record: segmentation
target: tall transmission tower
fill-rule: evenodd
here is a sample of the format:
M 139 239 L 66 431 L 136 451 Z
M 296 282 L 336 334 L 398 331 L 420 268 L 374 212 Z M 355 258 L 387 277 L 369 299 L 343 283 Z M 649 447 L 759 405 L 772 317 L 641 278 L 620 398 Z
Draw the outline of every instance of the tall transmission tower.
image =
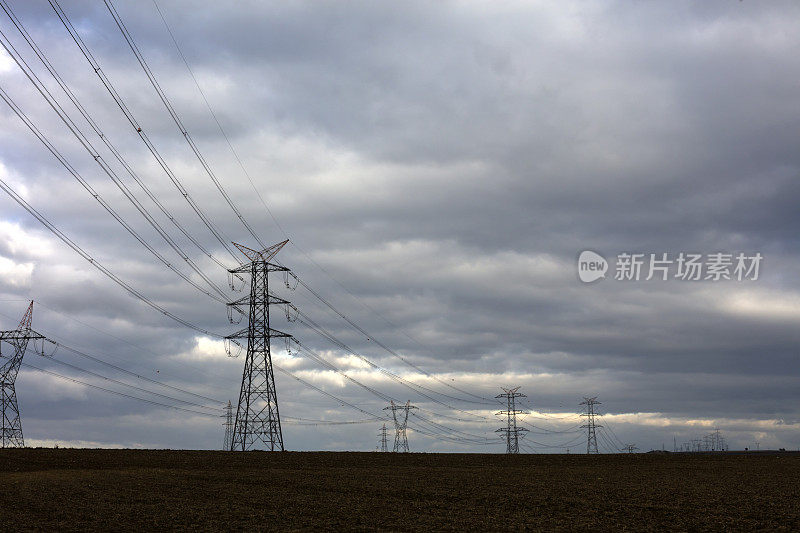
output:
M 284 449 L 271 355 L 271 339 L 275 337 L 287 338 L 291 335 L 270 328 L 270 305 L 290 303 L 269 293 L 269 273 L 278 271 L 289 272 L 287 268 L 269 262 L 289 240 L 285 240 L 261 251 L 256 251 L 239 244 L 233 243 L 251 262 L 231 270 L 231 274 L 250 274 L 250 295 L 228 304 L 235 310 L 245 306 L 249 307 L 248 326 L 225 339 L 235 342 L 239 339 L 247 339 L 247 350 L 230 449 L 245 451 L 251 449 L 261 441 L 270 452 Z
M 525 428 L 517 426 L 516 415 L 528 413 L 527 411 L 516 409 L 515 403 L 516 399 L 527 395 L 517 392 L 520 387 L 510 389 L 502 388 L 504 393 L 496 396 L 496 398 L 506 398 L 507 409 L 503 411 L 499 411 L 497 415 L 506 415 L 507 419 L 507 427 L 496 430 L 496 433 L 504 433 L 507 446 L 506 453 L 511 454 L 519 454 L 519 433 L 529 431 Z
M 633 453 L 639 448 L 633 444 L 626 444 L 624 448 L 625 451 L 627 451 L 627 453 Z
M 418 409 L 411 405 L 409 400 L 406 404 L 400 406 L 391 401 L 389 406 L 383 410 L 391 410 L 395 426 L 395 435 L 393 452 L 400 452 L 407 453 L 410 451 L 406 432 L 409 412 L 412 409 Z M 402 415 L 398 416 L 397 411 L 402 411 Z
M 387 428 L 385 423 L 384 423 L 381 429 L 381 433 L 379 435 L 381 438 L 380 452 L 388 452 L 387 432 Z
M 581 428 L 587 428 L 587 454 L 599 454 L 596 435 L 596 428 L 603 426 L 598 424 L 597 425 L 595 418 L 597 414 L 595 410 L 595 405 L 602 404 L 594 397 L 588 398 L 584 396 L 584 401 L 579 405 L 586 405 L 586 413 L 581 415 L 587 418 L 586 424 L 581 425 Z
M 227 405 L 224 409 L 226 414 L 222 415 L 225 419 L 224 428 L 225 426 L 225 433 L 224 437 L 223 450 L 231 451 L 232 445 L 233 426 L 234 426 L 233 420 L 232 405 L 230 399 Z
M 29 341 L 44 341 L 45 337 L 37 333 L 31 329 L 33 306 L 32 300 L 16 330 L 6 331 L 0 331 L 0 340 L 9 343 L 14 349 L 14 354 L 0 368 L 0 394 L 2 406 L 2 434 L 0 438 L 3 447 L 24 447 L 24 441 L 18 404 L 15 388 L 15 382 Z

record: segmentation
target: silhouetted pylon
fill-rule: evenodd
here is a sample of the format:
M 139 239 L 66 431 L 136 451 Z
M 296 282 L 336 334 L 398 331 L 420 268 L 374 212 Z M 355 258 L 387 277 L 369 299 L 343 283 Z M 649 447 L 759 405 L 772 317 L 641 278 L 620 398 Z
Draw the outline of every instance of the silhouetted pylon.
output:
M 0 368 L 0 374 L 1 432 L 0 439 L 3 448 L 8 447 L 24 447 L 24 441 L 21 424 L 21 420 L 15 388 L 15 382 L 29 342 L 38 340 L 43 341 L 47 339 L 31 329 L 33 306 L 32 300 L 16 330 L 6 331 L 0 331 L 0 340 L 9 343 L 14 349 L 14 353 Z

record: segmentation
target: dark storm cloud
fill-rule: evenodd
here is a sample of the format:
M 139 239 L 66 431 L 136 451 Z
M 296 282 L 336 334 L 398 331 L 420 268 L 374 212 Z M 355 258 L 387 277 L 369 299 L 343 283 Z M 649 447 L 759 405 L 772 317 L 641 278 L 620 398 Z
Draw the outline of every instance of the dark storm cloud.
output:
M 500 385 L 521 384 L 538 410 L 575 412 L 580 396 L 599 394 L 609 413 L 661 413 L 671 429 L 631 419 L 620 423 L 628 439 L 654 447 L 672 434 L 691 439 L 695 420 L 725 421 L 743 447 L 766 419 L 796 420 L 798 328 L 798 167 L 798 8 L 795 4 L 740 2 L 521 4 L 459 3 L 239 3 L 235 6 L 158 2 L 209 100 L 272 211 L 299 247 L 282 250 L 281 259 L 380 341 L 462 388 L 493 396 Z M 140 304 L 56 240 L 4 196 L 0 248 L 4 298 L 31 298 L 116 336 L 110 337 L 44 309 L 37 311 L 37 326 L 129 369 L 226 400 L 237 396 L 242 361 L 227 359 L 217 344 L 198 348 L 196 336 Z M 161 265 L 95 203 L 4 106 L 0 177 L 26 190 L 26 198 L 113 271 L 174 313 L 212 331 L 230 331 L 222 305 L 210 301 Z M 152 422 L 147 405 L 63 384 L 64 402 L 51 397 L 62 389 L 31 371 L 23 373 L 26 430 L 42 440 L 173 447 L 218 447 L 218 421 L 194 422 L 176 415 Z M 102 4 L 77 3 L 63 6 L 158 148 L 209 215 L 232 240 L 253 244 L 188 150 Z M 266 241 L 283 239 L 233 158 L 151 3 L 121 3 L 117 6 L 169 96 L 232 197 Z M 19 16 L 110 138 L 170 210 L 228 265 L 234 264 L 159 170 L 44 1 L 14 3 Z M 597 250 L 610 259 L 620 252 L 759 252 L 765 256 L 761 279 L 751 282 L 620 282 L 609 279 L 587 286 L 576 280 L 575 258 L 582 249 Z M 14 66 L 0 61 L 1 83 L 97 190 L 178 268 L 189 271 L 104 176 Z M 354 349 L 399 372 L 413 371 L 342 321 L 300 288 L 286 296 Z M 375 428 L 369 424 L 353 432 L 286 426 L 293 448 L 370 449 Z M 283 363 L 325 389 L 378 412 L 384 403 L 303 359 L 283 359 Z M 283 413 L 317 419 L 332 402 L 278 373 Z M 441 407 L 379 376 L 357 373 L 367 383 L 435 410 Z M 333 349 L 300 323 L 287 324 L 279 322 L 312 348 Z M 796 445 L 796 428 L 767 430 L 775 445 Z M 224 287 L 225 273 L 194 249 L 192 257 Z M 43 72 L 4 18 L 0 25 L 36 68 Z M 24 302 L 9 302 L 4 311 L 10 318 L 22 314 Z M 329 416 L 352 420 L 362 413 L 334 409 Z M 451 446 L 416 435 L 428 450 Z M 482 435 L 487 423 L 478 421 L 462 427 Z M 58 355 L 88 368 L 90 362 Z

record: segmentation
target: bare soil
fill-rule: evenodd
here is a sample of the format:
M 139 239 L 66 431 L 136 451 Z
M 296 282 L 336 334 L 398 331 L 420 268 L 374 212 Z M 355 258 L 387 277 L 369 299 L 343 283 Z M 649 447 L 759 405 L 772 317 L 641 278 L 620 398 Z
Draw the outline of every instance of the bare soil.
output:
M 552 455 L 424 454 L 257 452 L 240 453 L 201 451 L 135 450 L 0 449 L 0 531 L 15 530 L 375 530 L 420 531 L 443 530 L 604 530 L 608 531 L 719 530 L 800 530 L 800 454 L 754 454 L 698 455 L 690 454 Z

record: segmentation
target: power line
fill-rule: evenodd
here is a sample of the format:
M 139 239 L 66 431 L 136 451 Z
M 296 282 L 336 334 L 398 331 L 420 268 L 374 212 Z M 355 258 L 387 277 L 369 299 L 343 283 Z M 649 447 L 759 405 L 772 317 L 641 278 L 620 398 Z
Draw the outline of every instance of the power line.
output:
M 214 414 L 162 403 L 160 402 L 105 388 L 70 377 L 59 374 L 50 370 L 40 368 L 28 363 L 23 363 L 23 365 L 44 373 L 79 384 L 109 393 L 163 407 L 165 407 L 207 416 L 216 416 Z M 310 425 L 343 425 L 367 423 L 385 419 L 361 409 L 327 392 L 314 386 L 288 371 L 275 365 L 275 368 L 310 388 L 314 389 L 345 405 L 349 405 L 362 412 L 372 417 L 370 419 L 355 421 L 329 421 L 308 419 L 293 417 L 283 417 L 293 422 L 295 421 L 302 422 L 310 422 Z M 141 389 L 151 394 L 158 394 L 147 390 Z M 106 379 L 115 380 L 99 375 L 97 376 Z M 131 386 L 121 382 L 119 383 L 127 386 Z M 85 370 L 75 367 L 79 370 L 83 371 Z
M 103 391 L 156 405 L 178 409 L 208 416 L 214 416 L 213 414 L 169 405 L 105 388 L 85 382 L 25 363 L 25 365 L 40 371 L 46 373 Z M 310 419 L 294 417 L 282 417 L 292 422 L 301 422 L 295 425 L 344 425 L 368 423 L 384 419 L 352 405 L 357 409 L 373 417 L 368 419 L 355 421 L 334 421 Z M 146 393 L 156 395 L 182 403 L 187 403 L 194 406 L 212 409 L 212 408 L 163 395 L 122 382 L 81 368 L 59 360 L 53 359 L 53 361 L 61 363 L 72 368 L 121 385 L 134 388 Z M 303 384 L 320 392 L 343 404 L 348 405 L 345 401 L 312 385 L 284 369 L 276 367 L 277 369 Z
M 291 341 L 299 346 L 301 355 L 305 352 L 309 358 L 319 363 L 369 392 L 377 397 L 387 401 L 397 400 L 391 396 L 362 383 L 331 363 L 325 360 L 318 354 L 307 348 L 294 338 Z M 459 421 L 464 421 L 464 419 L 440 413 L 434 413 L 432 414 Z M 419 392 L 405 384 L 403 378 L 399 378 L 399 383 L 404 385 L 411 390 L 418 393 Z M 434 401 L 436 400 L 427 395 L 421 394 L 426 398 Z M 459 410 L 445 404 L 441 404 L 450 409 Z M 479 415 L 471 415 L 483 419 L 487 419 Z M 422 411 L 428 411 L 424 409 L 418 408 Z M 392 376 L 389 372 L 387 375 Z M 381 370 L 380 367 L 375 367 Z
M 10 8 L 5 0 L 2 1 L 3 8 L 21 34 L 48 71 L 58 83 L 62 90 L 81 114 L 90 126 L 101 139 L 128 173 L 170 222 L 202 252 L 220 266 L 227 269 L 226 265 L 221 262 L 202 245 L 163 205 L 158 198 L 133 170 L 121 154 L 111 142 L 107 135 L 102 132 L 97 124 L 66 83 L 49 60 L 46 55 L 36 43 Z
M 296 339 L 291 340 L 300 347 L 300 354 L 304 352 L 308 357 L 340 375 L 374 395 L 386 401 L 396 401 L 396 399 L 356 380 L 350 376 L 345 372 L 306 347 Z M 427 421 L 433 424 L 435 424 L 446 431 L 458 431 L 432 421 Z M 438 413 L 433 413 L 446 418 L 455 418 L 444 414 Z M 428 420 L 413 412 L 412 415 L 423 420 Z M 372 363 L 368 363 L 375 368 L 381 369 Z M 454 419 L 462 421 L 459 417 Z M 425 397 L 432 399 L 428 396 Z
M 164 91 L 161 87 L 138 47 L 132 35 L 125 25 L 111 0 L 105 0 L 105 4 L 136 58 L 165 107 L 205 171 L 227 203 L 250 234 L 263 249 L 267 247 L 260 239 L 238 209 L 213 172 L 207 161 L 200 151 L 189 132 Z
M 348 375 L 342 370 L 305 347 L 295 339 L 292 340 L 301 347 L 301 353 L 305 352 L 308 357 L 340 375 L 364 389 L 377 397 L 387 401 L 396 401 L 396 399 L 356 380 Z M 457 430 L 429 420 L 416 413 L 410 413 L 415 417 L 434 425 L 447 432 L 459 432 Z M 432 414 L 446 418 L 452 418 L 459 421 L 463 421 L 463 419 L 453 417 L 440 413 L 432 413 Z M 483 437 L 471 435 L 464 433 L 472 437 L 483 438 Z M 421 408 L 416 408 L 421 411 L 428 411 Z
M 296 246 L 270 209 L 243 163 L 207 98 L 185 56 L 178 43 L 157 2 L 153 0 L 154 5 L 176 49 L 193 80 L 206 106 L 234 156 L 264 208 L 285 238 L 290 239 L 290 243 Z
M 110 0 L 105 0 L 105 4 L 122 34 L 172 118 L 203 165 L 205 169 L 236 214 L 260 244 L 260 239 L 254 233 L 212 172 L 206 161 L 192 140 L 177 112 L 172 105 L 146 61 L 127 27 L 113 4 Z M 444 381 L 408 360 L 381 342 L 334 307 L 317 292 L 292 272 L 293 277 L 327 306 L 370 340 L 392 355 L 421 373 L 448 387 L 484 401 L 492 401 L 460 389 Z M 75 31 L 68 17 L 59 4 L 57 0 L 49 0 L 61 20 L 83 53 L 114 98 L 121 100 L 94 58 L 88 48 Z M 123 103 L 118 102 L 119 107 L 127 114 L 133 126 L 137 125 L 131 114 Z M 450 396 L 419 385 L 415 385 L 435 393 L 454 398 Z M 166 21 L 159 9 L 162 20 L 166 25 Z M 171 35 L 176 46 L 175 35 Z M 138 133 L 143 137 L 140 126 Z M 462 402 L 470 400 L 457 399 Z
M 298 319 L 298 321 L 338 347 L 365 362 L 372 368 L 382 373 L 432 401 L 453 410 L 459 411 L 479 418 L 488 419 L 487 417 L 480 416 L 459 408 L 453 407 L 422 392 L 424 390 L 457 401 L 462 401 L 470 403 L 482 403 L 464 399 L 449 395 L 410 381 L 382 367 L 354 350 L 300 310 L 293 306 L 292 309 L 303 319 Z
M 439 431 L 443 432 L 447 435 L 455 435 L 460 438 L 483 442 L 489 440 L 495 441 L 494 437 L 489 437 L 477 435 L 459 430 L 424 417 L 418 412 L 412 412 L 411 416 L 425 423 L 429 426 L 433 428 L 434 431 Z M 426 411 L 423 409 L 417 409 L 417 411 Z M 441 414 L 436 416 L 442 416 Z
M 129 293 L 157 311 L 184 326 L 214 338 L 223 338 L 223 335 L 216 334 L 189 322 L 168 311 L 145 296 L 96 260 L 87 252 L 60 230 L 25 200 L 0 177 L 0 187 L 16 202 L 63 242 L 96 268 Z M 5 93 L 0 86 L 0 97 L 5 96 Z
M 213 295 L 204 289 L 187 275 L 179 270 L 162 255 L 150 244 L 120 215 L 109 204 L 82 176 L 47 138 L 5 91 L 0 86 L 0 96 L 36 137 L 61 164 L 100 205 L 134 238 L 162 263 L 202 293 L 220 302 L 225 302 L 221 297 Z M 90 145 L 84 143 L 84 146 L 112 180 L 119 185 L 118 179 Z M 85 139 L 57 109 L 58 103 L 54 105 L 48 98 L 48 101 L 67 126 L 83 143 Z M 0 38 L 0 43 L 8 50 L 5 43 Z M 120 190 L 129 192 L 123 185 Z M 5 37 L 1 30 L 0 35 Z M 144 215 L 145 211 L 139 211 Z
M 604 426 L 611 434 L 611 435 L 616 442 L 619 448 L 625 448 L 626 444 L 622 440 L 618 438 L 616 434 L 608 423 L 608 421 L 603 415 L 599 415 L 600 420 L 603 422 Z
M 312 419 L 288 416 L 283 416 L 282 419 L 292 422 L 297 422 L 297 425 L 317 425 L 321 426 L 326 425 L 348 425 L 372 423 L 378 421 L 385 420 L 385 418 L 373 418 L 358 420 L 347 421 Z
M 346 406 L 372 417 L 379 418 L 383 418 L 366 410 L 354 404 L 340 398 L 318 387 L 283 368 L 279 365 L 273 362 L 273 367 L 280 372 L 295 380 L 309 388 L 314 390 L 321 394 L 326 396 L 332 399 L 341 405 Z
M 46 332 L 48 338 L 59 348 L 127 374 L 137 379 L 143 380 L 178 392 L 220 404 L 225 403 L 221 400 L 199 394 L 150 378 L 139 373 L 128 370 L 118 365 L 114 364 L 88 353 L 69 346 L 57 340 L 54 340 L 58 337 Z M 51 308 L 37 299 L 33 299 L 38 305 L 87 327 L 116 339 L 138 349 L 147 351 L 158 357 L 160 355 L 145 348 L 129 342 L 119 337 L 115 336 L 91 326 L 64 313 L 62 313 Z M 192 366 L 182 365 L 186 368 L 194 369 Z M 0 315 L 10 318 L 2 312 Z
M 156 88 L 164 103 L 170 111 L 170 114 L 185 134 L 187 133 L 183 127 L 177 114 L 174 110 L 152 74 L 137 47 L 127 31 L 121 19 L 111 3 L 105 2 L 108 8 L 135 54 L 145 70 L 148 74 L 148 77 Z M 352 326 L 369 338 L 369 333 L 354 322 L 348 318 L 303 281 L 298 278 L 294 273 L 290 273 L 293 277 L 327 306 L 348 322 Z M 420 372 L 452 388 L 452 386 L 407 360 L 376 339 L 371 339 L 378 345 L 405 363 L 411 366 Z M 57 0 L 51 0 L 51 4 L 70 33 L 73 34 L 74 30 L 68 18 L 61 8 Z M 85 56 L 91 63 L 96 62 L 86 46 L 81 42 L 78 43 Z M 461 401 L 465 400 L 441 393 L 420 385 L 413 384 L 414 387 L 420 388 Z M 80 38 L 74 33 L 73 38 L 77 43 Z M 99 63 L 94 69 L 100 75 Z M 126 110 L 128 106 L 120 105 L 120 109 Z M 456 410 L 461 410 L 445 404 L 446 407 Z M 425 396 L 438 403 L 442 403 L 433 398 Z M 198 150 L 197 155 L 202 159 Z M 461 411 L 471 415 L 472 414 L 462 410 Z M 243 222 L 245 220 L 239 215 Z M 189 135 L 186 140 L 190 140 Z M 137 123 L 132 122 L 135 126 Z M 142 132 L 139 131 L 141 137 Z M 404 379 L 396 376 L 399 379 Z
M 598 433 L 601 442 L 608 452 L 612 453 L 616 453 L 623 450 L 625 448 L 618 448 L 610 439 L 602 429 Z
M 559 444 L 553 445 L 542 443 L 529 439 L 525 439 L 525 443 L 529 443 L 538 447 L 548 449 L 562 449 L 568 446 L 575 444 L 585 438 L 582 435 L 573 439 Z
M 429 374 L 423 370 L 418 367 L 416 367 L 419 371 L 423 373 L 431 376 L 432 377 L 433 377 L 438 380 L 439 379 L 434 377 L 436 376 L 434 376 L 430 374 Z M 428 390 L 432 390 L 431 391 L 436 393 L 437 394 L 443 394 L 438 392 L 439 391 L 433 391 L 432 389 L 428 389 Z M 361 329 L 361 330 L 364 334 L 369 335 L 365 330 Z M 385 349 L 389 350 L 386 346 L 381 344 L 381 346 Z M 211 334 L 210 333 L 204 330 L 200 330 L 203 332 L 207 334 Z M 403 360 L 403 358 L 397 354 L 395 352 L 395 355 Z M 444 404 L 446 407 L 451 408 L 453 407 L 446 405 L 448 404 Z M 412 366 L 416 366 L 414 365 L 412 364 Z M 446 385 L 450 386 L 449 384 Z M 436 400 L 431 399 L 434 401 Z M 163 313 L 166 314 L 168 313 Z M 193 328 L 196 329 L 198 328 Z M 407 360 L 406 362 L 408 363 Z M 184 325 L 186 325 L 185 323 Z M 455 398 L 454 396 L 453 398 Z M 441 403 L 440 401 L 439 403 Z M 471 414 L 470 412 L 469 414 Z
M 195 407 L 212 410 L 216 408 L 177 398 L 146 389 L 109 377 L 97 373 L 58 359 L 53 358 L 52 361 L 67 367 L 116 384 L 131 388 L 140 392 L 141 392 Z
M 301 285 L 332 311 L 346 322 L 357 331 L 364 335 L 367 340 L 372 342 L 380 347 L 388 353 L 419 372 L 447 386 L 456 390 L 461 390 L 443 381 L 434 375 L 426 371 L 417 365 L 411 362 L 378 340 L 363 328 L 357 324 L 336 308 L 294 273 L 289 274 Z M 448 395 L 431 389 L 426 389 L 437 394 L 463 401 L 469 402 L 472 400 L 465 400 Z M 489 401 L 483 397 L 468 393 L 466 393 L 479 399 Z M 484 403 L 482 402 L 472 402 L 475 403 Z
M 36 366 L 29 363 L 23 362 L 22 366 L 28 367 L 43 373 L 82 385 L 116 395 L 171 409 L 173 409 L 200 415 L 213 417 L 217 415 L 192 409 L 166 404 L 160 402 L 139 397 L 105 388 L 53 372 Z
M 232 248 L 227 238 L 213 223 L 192 197 L 161 155 L 116 89 L 100 66 L 64 11 L 57 0 L 48 0 L 59 19 L 78 47 L 83 55 L 138 135 L 166 174 L 172 183 L 206 227 L 222 246 L 237 262 L 241 263 Z
M 156 0 L 152 1 L 182 61 L 186 67 L 204 102 L 210 114 L 215 122 L 256 195 L 276 226 L 291 244 L 296 248 L 312 263 L 372 313 L 378 316 L 388 324 L 401 332 L 412 341 L 421 346 L 419 342 L 359 298 L 337 280 L 325 269 L 320 265 L 291 238 L 281 225 L 271 210 L 256 186 L 254 181 L 247 170 L 208 100 L 176 38 Z M 399 358 L 405 363 L 431 378 L 452 389 L 462 393 L 493 404 L 493 400 L 468 392 L 442 380 L 432 374 L 427 372 L 391 351 L 389 352 Z M 118 26 L 123 21 L 117 12 L 114 20 L 118 20 Z M 307 289 L 312 290 L 293 273 L 296 280 L 304 285 Z M 371 335 L 360 329 L 369 339 L 376 339 Z M 184 129 L 177 118 L 178 125 L 185 135 Z M 238 211 L 231 205 L 237 215 L 244 221 Z M 157 85 L 154 75 L 150 81 Z M 257 241 L 263 245 L 257 236 L 253 234 Z M 228 199 L 226 194 L 221 190 L 224 196 Z M 148 67 L 145 72 L 151 72 Z M 143 58 L 140 53 L 136 56 Z M 345 316 L 337 311 L 340 316 Z M 113 10 L 112 15 L 117 11 Z M 315 296 L 320 297 L 316 292 Z M 177 117 L 177 112 L 173 118 Z M 129 44 L 133 42 L 132 38 Z M 167 104 L 168 100 L 163 103 Z M 389 349 L 381 345 L 385 349 Z
M 126 41 L 159 97 L 207 173 L 228 204 L 243 224 L 262 247 L 266 247 L 249 225 L 215 176 L 207 162 L 199 150 L 177 112 L 150 68 L 132 36 L 111 0 L 104 0 L 105 4 Z M 416 370 L 449 387 L 455 388 L 406 359 L 376 339 L 365 330 L 336 309 L 303 281 L 295 273 L 289 273 L 308 290 L 356 329 L 379 346 Z M 163 22 L 167 24 L 159 10 L 158 10 Z M 173 41 L 177 44 L 170 30 Z
M 4 33 L 0 29 L 0 43 L 9 54 L 57 115 L 105 173 L 146 220 L 166 242 L 219 296 L 213 295 L 177 268 L 140 235 L 82 176 L 47 138 L 36 125 L 14 101 L 3 90 L 3 98 L 11 109 L 58 161 L 105 210 L 132 236 L 164 265 L 202 293 L 219 302 L 223 302 L 225 294 L 189 257 L 149 213 L 100 155 L 94 147 L 28 65 Z M 0 6 L 8 13 L 5 2 L 0 0 Z
M 301 383 L 307 387 L 311 388 L 331 398 L 342 405 L 346 405 L 373 417 L 377 418 L 381 418 L 374 414 L 344 400 L 308 382 L 277 365 L 274 365 L 276 369 Z M 85 385 L 101 390 L 127 397 L 166 407 L 175 408 L 189 411 L 199 413 L 199 411 L 190 410 L 153 401 L 140 398 L 127 394 L 109 390 L 95 385 L 87 384 Z M 77 383 L 85 384 L 84 382 L 63 376 L 57 374 L 51 371 L 47 371 L 36 368 L 39 370 L 72 380 Z M 6 183 L 1 180 L 0 181 L 0 186 Z M 94 261 L 93 264 L 100 265 Z M 442 427 L 446 427 L 438 424 L 436 424 Z M 448 428 L 446 429 L 450 430 L 453 428 Z
M 484 419 L 488 419 L 480 415 L 476 415 L 466 410 L 454 407 L 421 391 L 424 390 L 436 394 L 443 394 L 426 387 L 412 382 L 378 365 L 369 359 L 355 351 L 347 345 L 340 341 L 305 314 L 298 310 L 299 315 L 306 320 L 298 319 L 299 322 L 305 325 L 347 352 L 353 355 L 369 365 L 372 369 L 377 371 L 431 401 L 455 411 L 459 411 L 469 415 Z M 295 339 L 294 342 L 300 346 L 300 342 Z M 459 400 L 458 398 L 451 397 L 452 399 Z
M 86 374 L 149 394 L 191 406 L 213 410 L 217 408 L 216 406 L 212 407 L 178 398 L 153 391 L 112 378 L 59 359 L 54 357 L 55 351 L 49 355 L 49 359 L 54 362 Z M 113 364 L 109 363 L 98 358 L 67 346 L 51 339 L 47 335 L 34 332 L 39 337 L 32 337 L 52 343 L 56 349 L 62 348 L 73 353 L 110 367 L 125 373 L 163 387 L 172 389 L 176 391 L 203 399 L 209 400 L 215 403 L 222 403 L 220 401 L 190 392 L 140 375 Z M 11 318 L 4 313 L 0 313 L 0 315 Z M 33 304 L 32 301 L 29 310 Z

